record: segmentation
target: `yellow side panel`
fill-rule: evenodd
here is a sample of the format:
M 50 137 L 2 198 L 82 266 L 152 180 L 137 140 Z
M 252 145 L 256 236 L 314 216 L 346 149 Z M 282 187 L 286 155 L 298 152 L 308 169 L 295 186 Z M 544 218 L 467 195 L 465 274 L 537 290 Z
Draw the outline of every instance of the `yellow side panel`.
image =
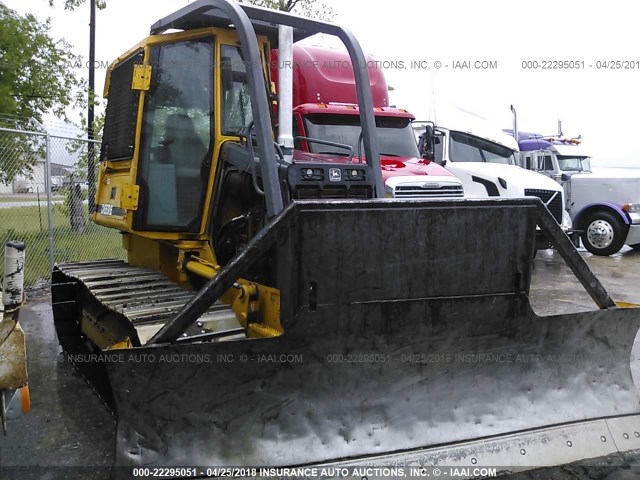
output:
M 141 237 L 137 235 L 125 234 L 123 244 L 128 253 L 128 263 L 133 266 L 144 268 L 149 268 L 160 272 L 169 278 L 173 282 L 182 284 L 185 288 L 188 286 L 186 274 L 180 270 L 178 266 L 179 248 L 167 242 L 160 242 L 154 239 Z

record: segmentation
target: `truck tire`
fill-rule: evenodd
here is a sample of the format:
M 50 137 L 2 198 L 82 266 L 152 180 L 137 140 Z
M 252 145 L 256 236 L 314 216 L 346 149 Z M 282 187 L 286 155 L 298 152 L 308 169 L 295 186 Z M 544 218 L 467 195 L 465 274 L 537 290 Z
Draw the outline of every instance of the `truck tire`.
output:
M 581 238 L 584 246 L 589 252 L 595 255 L 607 256 L 618 252 L 623 247 L 626 234 L 626 229 L 624 224 L 612 213 L 605 211 L 597 211 L 588 216 L 584 224 L 584 231 Z

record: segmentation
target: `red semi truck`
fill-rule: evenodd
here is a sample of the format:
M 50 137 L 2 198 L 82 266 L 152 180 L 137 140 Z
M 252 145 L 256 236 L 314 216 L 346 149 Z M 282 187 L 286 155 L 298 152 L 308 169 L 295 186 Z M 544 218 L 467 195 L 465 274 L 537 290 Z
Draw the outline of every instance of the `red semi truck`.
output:
M 353 70 L 347 52 L 327 48 L 293 44 L 293 119 L 294 159 L 300 162 L 329 161 L 333 158 L 342 163 L 347 155 L 360 163 L 362 146 L 360 121 Z M 388 197 L 423 198 L 464 197 L 463 187 L 458 178 L 437 163 L 421 158 L 411 124 L 415 117 L 406 110 L 390 107 L 386 80 L 378 63 L 372 56 L 367 56 L 367 61 L 375 113 L 377 138 L 379 147 L 383 182 Z M 278 50 L 271 50 L 271 77 L 276 83 L 278 78 Z

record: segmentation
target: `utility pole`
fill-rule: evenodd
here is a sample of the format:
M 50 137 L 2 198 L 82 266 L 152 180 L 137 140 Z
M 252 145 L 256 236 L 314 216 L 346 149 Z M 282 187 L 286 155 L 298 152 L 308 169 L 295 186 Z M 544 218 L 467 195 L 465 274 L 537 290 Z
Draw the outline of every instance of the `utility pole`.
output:
M 89 214 L 93 213 L 95 209 L 96 181 L 95 176 L 95 153 L 93 123 L 94 125 L 94 102 L 95 80 L 95 30 L 96 0 L 89 0 L 90 4 L 90 21 L 89 25 L 90 29 L 89 40 L 89 80 L 88 103 L 87 125 L 88 129 L 88 136 L 87 155 L 88 159 L 87 166 L 88 200 Z

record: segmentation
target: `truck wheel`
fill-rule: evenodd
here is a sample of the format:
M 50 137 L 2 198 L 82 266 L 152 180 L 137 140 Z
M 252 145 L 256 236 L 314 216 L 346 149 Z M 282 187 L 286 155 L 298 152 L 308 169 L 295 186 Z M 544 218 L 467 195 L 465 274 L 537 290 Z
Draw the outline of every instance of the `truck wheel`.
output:
M 625 226 L 617 217 L 610 213 L 605 211 L 600 211 L 592 214 L 587 218 L 582 236 L 582 241 L 586 249 L 591 253 L 595 255 L 607 256 L 618 252 L 624 244 L 625 234 Z

